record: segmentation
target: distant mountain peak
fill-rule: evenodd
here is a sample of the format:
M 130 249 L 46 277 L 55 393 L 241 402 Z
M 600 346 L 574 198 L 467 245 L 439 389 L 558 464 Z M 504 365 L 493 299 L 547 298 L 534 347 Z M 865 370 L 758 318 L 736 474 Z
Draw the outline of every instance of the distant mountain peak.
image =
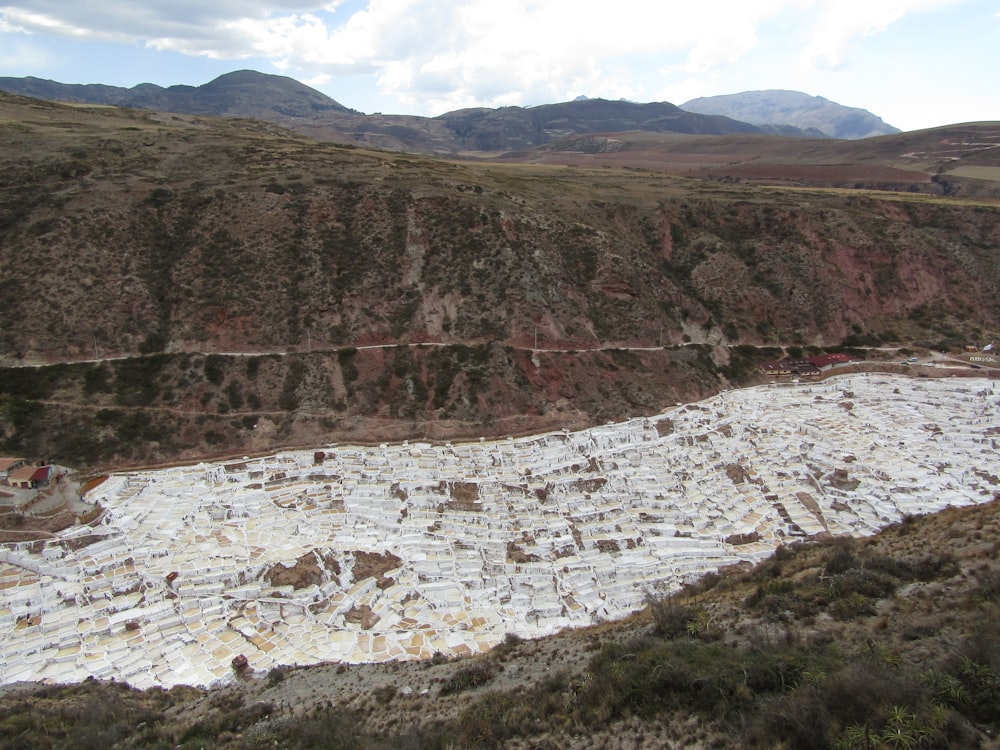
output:
M 698 98 L 689 101 L 680 106 L 686 111 L 707 114 L 722 115 L 760 126 L 775 126 L 790 125 L 805 130 L 816 130 L 830 137 L 850 140 L 899 133 L 898 129 L 887 124 L 879 117 L 864 109 L 844 106 L 821 96 L 815 96 L 792 90 L 772 89 Z
M 249 70 L 239 70 L 224 74 L 201 86 L 175 85 L 166 88 L 150 83 L 142 83 L 130 88 L 91 84 L 86 85 L 68 84 L 34 78 L 0 78 L 0 90 L 45 99 L 102 104 L 167 111 L 189 114 L 255 117 L 267 120 L 276 117 L 310 117 L 322 112 L 348 113 L 352 111 L 326 95 L 292 78 Z
M 277 78 L 282 78 L 288 80 L 295 80 L 286 77 L 274 74 L 267 74 L 250 69 L 242 69 L 222 74 L 215 78 L 211 83 L 222 81 L 249 82 Z

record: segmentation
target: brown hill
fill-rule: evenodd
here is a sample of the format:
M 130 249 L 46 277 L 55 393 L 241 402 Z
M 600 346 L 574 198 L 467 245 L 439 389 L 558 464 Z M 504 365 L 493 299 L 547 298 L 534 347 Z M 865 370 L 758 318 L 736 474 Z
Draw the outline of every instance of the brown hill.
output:
M 997 203 L 951 196 L 797 188 L 805 178 L 778 189 L 625 169 L 449 161 L 319 143 L 262 122 L 59 105 L 4 95 L 0 97 L 0 130 L 8 147 L 0 155 L 0 354 L 11 365 L 163 353 L 155 357 L 27 371 L 15 366 L 0 370 L 0 450 L 59 456 L 66 462 L 155 461 L 206 450 L 241 451 L 314 441 L 319 435 L 502 434 L 564 423 L 577 425 L 647 411 L 748 377 L 755 355 L 717 344 L 824 346 L 888 341 L 948 345 L 991 336 L 1000 328 Z M 737 144 L 763 144 L 775 160 L 802 143 L 799 167 L 822 159 L 828 142 L 770 138 L 694 141 L 672 136 L 682 146 L 720 159 Z M 852 169 L 884 169 L 884 161 L 856 156 Z
M 951 126 L 856 141 L 816 140 L 734 135 L 708 137 L 644 132 L 610 133 L 566 137 L 540 147 L 499 156 L 498 161 L 557 165 L 621 167 L 658 171 L 681 176 L 699 177 L 724 182 L 739 182 L 751 184 L 886 190 L 995 198 L 1000 196 L 1000 172 L 997 168 L 1000 157 L 1000 123 L 982 123 Z
M 166 88 L 148 83 L 127 88 L 96 84 L 67 84 L 32 77 L 20 78 L 0 78 L 0 90 L 19 95 L 42 99 L 87 104 L 101 104 L 181 113 L 236 117 L 252 117 L 269 120 L 291 117 L 305 118 L 324 112 L 349 112 L 353 111 L 325 95 L 291 78 L 242 70 L 223 75 L 202 86 L 175 85 Z

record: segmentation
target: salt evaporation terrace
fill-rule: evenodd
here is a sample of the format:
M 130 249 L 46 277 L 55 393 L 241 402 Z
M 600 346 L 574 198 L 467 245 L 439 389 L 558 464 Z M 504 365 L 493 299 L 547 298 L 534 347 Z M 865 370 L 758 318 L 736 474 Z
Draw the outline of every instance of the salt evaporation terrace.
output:
M 788 538 L 822 532 L 868 534 L 904 515 L 986 501 L 994 497 L 1000 401 L 992 381 L 850 375 L 815 384 L 734 391 L 658 415 L 576 432 L 557 432 L 517 439 L 436 445 L 420 442 L 372 447 L 336 446 L 240 461 L 115 475 L 93 492 L 108 512 L 95 528 L 78 526 L 43 544 L 5 544 L 0 551 L 0 681 L 117 678 L 138 686 L 211 683 L 230 674 L 233 657 L 244 654 L 255 669 L 332 660 L 359 662 L 470 653 L 491 648 L 509 632 L 531 637 L 626 614 L 641 606 L 644 595 L 736 561 L 758 560 Z

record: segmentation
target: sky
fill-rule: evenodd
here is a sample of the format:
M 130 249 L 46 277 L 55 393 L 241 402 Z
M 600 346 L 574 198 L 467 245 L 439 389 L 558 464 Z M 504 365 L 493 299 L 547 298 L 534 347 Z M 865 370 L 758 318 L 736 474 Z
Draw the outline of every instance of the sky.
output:
M 0 0 L 0 77 L 34 76 L 68 83 L 99 83 L 128 87 L 142 83 L 200 85 L 230 71 L 246 69 L 292 77 L 359 111 L 431 116 L 470 106 L 529 106 L 570 100 L 581 96 L 681 104 L 692 98 L 765 89 L 791 89 L 869 110 L 897 128 L 912 130 L 960 122 L 1000 120 L 1000 0 L 625 0 L 135 0 Z

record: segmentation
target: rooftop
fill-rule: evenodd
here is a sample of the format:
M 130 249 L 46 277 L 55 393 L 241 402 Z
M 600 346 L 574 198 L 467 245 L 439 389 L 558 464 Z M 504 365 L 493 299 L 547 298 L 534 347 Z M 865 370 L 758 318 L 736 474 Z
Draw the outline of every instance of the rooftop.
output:
M 0 457 L 0 472 L 7 472 L 10 468 L 10 467 L 24 462 L 26 459 L 22 458 L 6 457 Z

